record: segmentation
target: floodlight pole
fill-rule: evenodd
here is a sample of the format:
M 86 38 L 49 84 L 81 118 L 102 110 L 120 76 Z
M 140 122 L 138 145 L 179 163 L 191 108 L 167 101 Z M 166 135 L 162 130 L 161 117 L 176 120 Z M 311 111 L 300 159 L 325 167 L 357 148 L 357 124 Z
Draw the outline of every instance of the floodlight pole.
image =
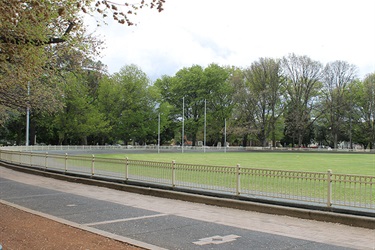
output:
M 29 134 L 30 118 L 30 113 L 29 102 L 27 102 L 26 123 L 26 146 L 29 146 Z M 29 81 L 27 86 L 28 90 L 28 97 L 30 94 L 30 85 Z
M 157 146 L 158 150 L 158 155 L 160 152 L 160 112 L 158 115 L 158 148 Z
M 182 154 L 184 151 L 184 98 L 183 96 L 183 101 L 182 116 L 182 143 L 181 141 Z
M 225 118 L 225 122 L 224 126 L 225 124 L 224 131 L 224 151 L 226 154 L 226 143 L 227 145 L 226 140 L 226 120 Z
M 204 152 L 206 152 L 206 99 L 205 99 L 204 114 L 204 145 L 203 143 Z

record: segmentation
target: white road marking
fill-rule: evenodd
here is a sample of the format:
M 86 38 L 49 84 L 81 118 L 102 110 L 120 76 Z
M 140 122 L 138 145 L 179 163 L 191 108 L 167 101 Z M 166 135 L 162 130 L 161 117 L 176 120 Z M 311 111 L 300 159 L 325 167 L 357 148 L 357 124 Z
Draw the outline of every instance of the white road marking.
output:
M 231 235 L 223 236 L 216 235 L 216 236 L 209 237 L 207 238 L 203 238 L 198 241 L 194 242 L 193 243 L 197 245 L 201 245 L 214 244 L 221 244 L 231 242 L 242 236 L 235 235 Z
M 105 224 L 115 223 L 119 222 L 123 222 L 137 220 L 145 219 L 150 218 L 154 218 L 159 217 L 166 216 L 169 214 L 158 214 L 154 215 L 144 216 L 130 218 L 122 219 L 113 220 L 97 222 L 90 223 L 84 224 L 82 225 L 89 226 L 93 226 Z

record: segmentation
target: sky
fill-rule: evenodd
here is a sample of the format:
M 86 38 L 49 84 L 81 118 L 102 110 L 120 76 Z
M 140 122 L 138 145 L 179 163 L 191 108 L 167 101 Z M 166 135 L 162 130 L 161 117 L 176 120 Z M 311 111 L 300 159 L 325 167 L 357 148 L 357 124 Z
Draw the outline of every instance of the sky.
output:
M 109 73 L 115 73 L 120 71 L 121 67 L 132 64 L 136 65 L 146 73 L 151 80 L 155 80 L 163 75 L 173 76 L 176 72 L 184 67 L 190 67 L 197 64 L 205 67 L 212 63 L 216 63 L 222 66 L 234 66 L 246 68 L 261 57 L 280 58 L 289 54 L 305 55 L 324 64 L 338 60 L 343 60 L 358 67 L 358 76 L 361 80 L 367 74 L 375 72 L 375 0 L 225 0 L 166 0 L 163 11 L 159 13 L 155 10 L 140 10 L 136 16 L 130 20 L 138 25 L 134 26 L 120 25 L 108 19 L 108 25 L 103 25 L 96 30 L 96 34 L 105 40 L 106 48 L 102 53 L 101 61 L 108 66 Z

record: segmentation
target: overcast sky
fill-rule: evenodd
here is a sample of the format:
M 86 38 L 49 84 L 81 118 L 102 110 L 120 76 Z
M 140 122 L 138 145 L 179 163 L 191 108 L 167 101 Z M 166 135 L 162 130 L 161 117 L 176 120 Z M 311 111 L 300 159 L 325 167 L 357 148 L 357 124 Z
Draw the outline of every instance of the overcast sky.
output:
M 358 67 L 358 77 L 362 78 L 367 74 L 375 71 L 375 0 L 225 0 L 166 0 L 163 12 L 140 10 L 136 18 L 132 20 L 138 25 L 130 27 L 109 21 L 108 25 L 98 29 L 96 34 L 101 34 L 105 40 L 107 49 L 103 53 L 102 62 L 107 65 L 110 73 L 118 72 L 121 67 L 130 64 L 137 64 L 153 81 L 163 75 L 173 76 L 179 69 L 197 64 L 205 67 L 210 63 L 248 67 L 253 62 L 262 57 L 280 58 L 291 53 L 308 56 L 323 63 L 339 60 L 344 60 Z

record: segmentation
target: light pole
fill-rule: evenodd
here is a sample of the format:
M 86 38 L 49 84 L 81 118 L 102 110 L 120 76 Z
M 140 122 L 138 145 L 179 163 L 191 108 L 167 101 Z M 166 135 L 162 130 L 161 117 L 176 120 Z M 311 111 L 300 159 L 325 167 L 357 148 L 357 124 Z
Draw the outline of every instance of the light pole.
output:
M 26 146 L 29 146 L 29 131 L 30 115 L 29 100 L 27 100 L 27 104 L 26 117 Z M 29 98 L 30 92 L 30 84 L 28 81 L 27 90 L 28 92 L 27 93 Z
M 184 98 L 183 96 L 183 101 L 182 116 L 182 143 L 181 141 L 182 154 L 184 151 Z
M 160 112 L 158 115 L 158 153 L 160 153 Z
M 203 146 L 204 148 L 204 152 L 206 152 L 206 99 L 205 99 L 204 114 L 204 142 Z
M 226 143 L 227 145 L 226 140 L 226 120 L 225 118 L 225 122 L 224 126 L 225 124 L 224 131 L 224 151 L 226 154 Z

